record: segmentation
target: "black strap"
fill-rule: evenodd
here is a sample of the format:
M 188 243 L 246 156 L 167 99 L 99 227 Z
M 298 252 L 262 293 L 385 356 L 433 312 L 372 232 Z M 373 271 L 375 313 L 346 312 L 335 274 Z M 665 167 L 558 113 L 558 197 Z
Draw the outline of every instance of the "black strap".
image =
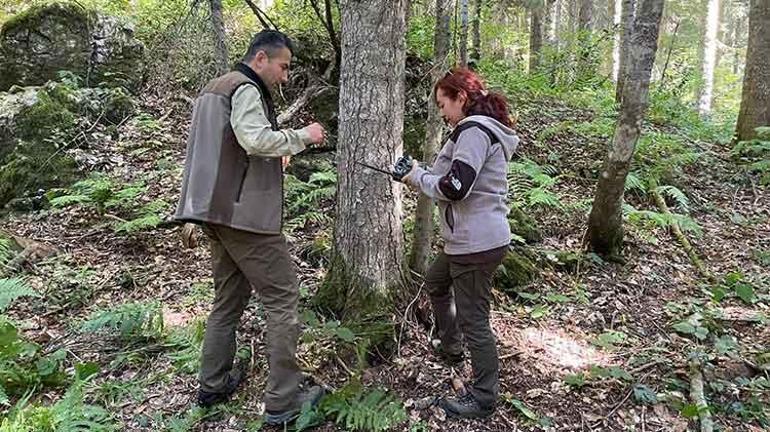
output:
M 479 129 L 483 132 L 489 137 L 491 146 L 499 142 L 498 137 L 485 125 L 479 122 L 475 121 L 468 121 L 461 124 L 454 129 L 450 135 L 449 139 L 456 143 L 461 133 L 466 130 L 475 127 Z

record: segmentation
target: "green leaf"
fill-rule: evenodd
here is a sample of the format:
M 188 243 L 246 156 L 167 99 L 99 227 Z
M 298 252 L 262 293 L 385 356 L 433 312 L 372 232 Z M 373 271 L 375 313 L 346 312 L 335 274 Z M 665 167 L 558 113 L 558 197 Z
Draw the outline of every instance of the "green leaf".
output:
M 94 362 L 88 362 L 84 363 L 79 363 L 75 365 L 75 372 L 76 380 L 80 381 L 84 381 L 91 377 L 99 372 L 100 368 L 98 364 Z
M 619 344 L 625 343 L 627 336 L 622 332 L 611 330 L 605 332 L 601 334 L 592 341 L 593 344 L 598 346 L 602 348 L 612 348 Z
M 521 401 L 517 399 L 513 398 L 508 398 L 508 402 L 516 408 L 522 414 L 527 418 L 534 421 L 539 421 L 539 415 L 529 408 Z
M 720 354 L 726 354 L 732 352 L 736 350 L 738 346 L 737 341 L 734 336 L 727 335 L 723 335 L 716 339 L 715 344 L 716 351 Z
M 711 292 L 712 296 L 712 300 L 717 303 L 718 303 L 726 296 L 726 292 L 722 287 L 718 286 L 712 288 Z
M 609 376 L 613 378 L 620 379 L 628 381 L 632 381 L 634 379 L 633 378 L 628 372 L 623 369 L 619 367 L 613 366 L 608 369 L 609 375 Z
M 526 300 L 528 300 L 532 301 L 536 300 L 540 297 L 540 293 L 530 293 L 522 291 L 518 291 L 517 294 L 520 297 Z
M 564 382 L 568 385 L 579 388 L 583 387 L 586 383 L 586 378 L 585 374 L 581 372 L 582 373 L 572 374 L 566 375 L 564 378 Z
M 752 286 L 748 284 L 743 283 L 735 284 L 735 289 L 737 296 L 747 304 L 752 304 L 755 299 L 754 291 Z
M 696 329 L 693 325 L 686 321 L 683 321 L 673 325 L 674 330 L 675 330 L 680 333 L 684 334 L 689 335 L 695 334 L 696 330 Z
M 545 300 L 549 302 L 561 304 L 562 303 L 568 303 L 571 299 L 571 298 L 562 294 L 555 294 L 551 293 L 553 294 L 548 294 L 545 298 Z
M 743 274 L 739 272 L 731 272 L 725 276 L 724 281 L 725 285 L 730 286 L 732 286 L 743 279 Z
M 681 408 L 680 413 L 685 417 L 689 418 L 693 418 L 698 417 L 699 411 L 697 405 L 693 404 L 688 404 L 686 405 L 685 405 Z
M 656 393 L 646 385 L 638 384 L 633 387 L 634 398 L 638 403 L 643 404 L 650 404 L 648 405 L 657 404 L 658 400 Z
M 0 386 L 0 405 L 9 406 L 10 406 L 9 399 L 8 395 L 7 395 L 3 386 Z
M 533 319 L 537 319 L 541 318 L 545 316 L 549 313 L 549 309 L 547 305 L 536 305 L 530 313 L 530 315 Z
M 709 330 L 707 328 L 698 326 L 700 327 L 696 327 L 694 335 L 697 339 L 701 340 L 701 341 L 706 339 L 708 334 L 709 334 Z
M 336 330 L 336 335 L 341 339 L 346 342 L 352 343 L 355 339 L 355 335 L 349 328 L 345 327 L 338 327 Z

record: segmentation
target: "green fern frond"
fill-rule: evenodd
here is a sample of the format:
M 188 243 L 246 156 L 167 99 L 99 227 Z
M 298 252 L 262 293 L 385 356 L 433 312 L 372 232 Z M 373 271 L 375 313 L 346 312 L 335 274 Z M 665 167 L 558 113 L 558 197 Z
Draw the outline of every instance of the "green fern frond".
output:
M 682 209 L 687 212 L 689 212 L 689 201 L 687 197 L 684 192 L 677 188 L 673 186 L 669 185 L 665 185 L 655 188 L 656 192 L 667 196 L 674 200 L 677 205 Z
M 95 311 L 81 326 L 81 330 L 85 332 L 117 331 L 121 338 L 128 340 L 147 338 L 154 339 L 158 338 L 162 335 L 164 330 L 163 314 L 159 303 L 127 303 L 110 310 Z
M 646 191 L 647 186 L 644 181 L 640 178 L 638 174 L 633 172 L 628 174 L 625 184 L 625 188 L 624 188 L 626 192 L 633 190 L 637 190 L 642 192 Z
M 354 385 L 352 388 L 343 388 L 340 392 L 327 396 L 321 404 L 321 410 L 328 416 L 334 416 L 335 422 L 349 430 L 362 430 L 376 432 L 388 430 L 402 423 L 407 420 L 407 415 L 401 403 L 395 396 L 380 389 L 376 389 L 365 394 L 364 389 Z
M 12 302 L 21 297 L 40 297 L 40 295 L 28 285 L 24 279 L 20 278 L 7 278 L 5 279 L 0 279 L 0 312 L 4 311 Z
M 16 243 L 12 240 L 4 237 L 0 234 L 0 265 L 8 263 L 15 255 L 14 247 Z

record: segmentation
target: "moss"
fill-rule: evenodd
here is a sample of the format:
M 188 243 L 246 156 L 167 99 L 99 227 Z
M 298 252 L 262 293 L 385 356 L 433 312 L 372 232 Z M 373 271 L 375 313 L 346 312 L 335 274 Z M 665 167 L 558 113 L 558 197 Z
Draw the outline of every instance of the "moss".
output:
M 535 280 L 538 274 L 538 269 L 529 257 L 522 251 L 517 251 L 511 250 L 504 258 L 502 264 L 502 269 L 497 272 L 496 279 L 496 286 L 502 291 L 510 295 L 514 295 L 519 288 L 526 285 Z
M 315 305 L 324 313 L 340 320 L 344 325 L 352 330 L 368 347 L 368 356 L 370 361 L 377 357 L 388 356 L 393 350 L 395 338 L 395 325 L 391 318 L 395 309 L 393 293 L 396 287 L 389 287 L 385 289 L 374 288 L 364 280 L 353 275 L 349 268 L 338 255 L 334 255 L 331 260 L 330 268 L 314 299 Z
M 60 150 L 71 139 L 71 135 L 76 123 L 76 115 L 69 109 L 68 104 L 61 101 L 64 93 L 53 92 L 53 96 L 46 91 L 41 90 L 38 94 L 38 102 L 24 109 L 18 114 L 15 128 L 17 132 L 14 145 L 7 147 L 6 153 L 0 156 L 0 208 L 9 201 L 35 192 L 40 189 L 46 189 L 73 181 L 76 177 L 76 166 L 73 160 Z
M 94 20 L 96 16 L 94 11 L 85 9 L 76 3 L 60 2 L 60 3 L 36 5 L 31 7 L 25 11 L 15 15 L 5 22 L 0 30 L 0 37 L 4 38 L 8 34 L 13 32 L 17 29 L 22 28 L 36 27 L 44 19 L 51 15 L 55 15 L 72 22 L 88 24 Z
M 105 100 L 104 115 L 107 120 L 116 124 L 122 122 L 127 117 L 131 115 L 135 112 L 135 103 L 131 96 L 127 91 L 120 87 L 116 87 L 109 90 Z
M 514 205 L 511 208 L 508 218 L 511 232 L 523 238 L 528 243 L 537 242 L 542 240 L 542 234 L 535 221 L 535 220 L 518 207 Z

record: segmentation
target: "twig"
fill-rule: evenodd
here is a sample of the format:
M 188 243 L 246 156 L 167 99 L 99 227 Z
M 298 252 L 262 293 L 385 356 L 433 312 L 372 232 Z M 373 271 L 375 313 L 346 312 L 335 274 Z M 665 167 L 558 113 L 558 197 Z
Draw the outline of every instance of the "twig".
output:
M 617 411 L 630 397 L 633 392 L 634 386 L 633 384 L 629 389 L 624 398 L 617 404 L 614 407 L 609 414 L 604 417 L 604 422 L 608 421 Z M 652 371 L 648 371 L 643 377 L 638 380 L 636 384 L 640 384 L 650 375 Z
M 404 312 L 399 334 L 397 345 L 397 356 L 400 356 L 401 343 L 403 335 L 404 326 L 406 325 L 407 321 L 408 314 L 410 309 L 419 298 L 422 290 L 423 285 L 421 284 L 416 295 L 413 300 L 409 303 Z
M 704 386 L 703 377 L 701 371 L 701 361 L 696 359 L 690 362 L 690 397 L 692 401 L 697 407 L 701 426 L 700 429 L 701 432 L 713 432 L 713 423 L 710 411 L 704 395 Z
M 677 239 L 690 259 L 692 263 L 705 278 L 712 282 L 716 280 L 713 274 L 711 274 L 705 266 L 700 258 L 697 254 L 692 245 L 682 231 L 679 223 L 675 221 L 671 226 L 671 231 Z M 667 215 L 671 214 L 665 201 L 661 195 L 657 190 L 653 189 L 650 193 L 659 209 L 663 213 Z

